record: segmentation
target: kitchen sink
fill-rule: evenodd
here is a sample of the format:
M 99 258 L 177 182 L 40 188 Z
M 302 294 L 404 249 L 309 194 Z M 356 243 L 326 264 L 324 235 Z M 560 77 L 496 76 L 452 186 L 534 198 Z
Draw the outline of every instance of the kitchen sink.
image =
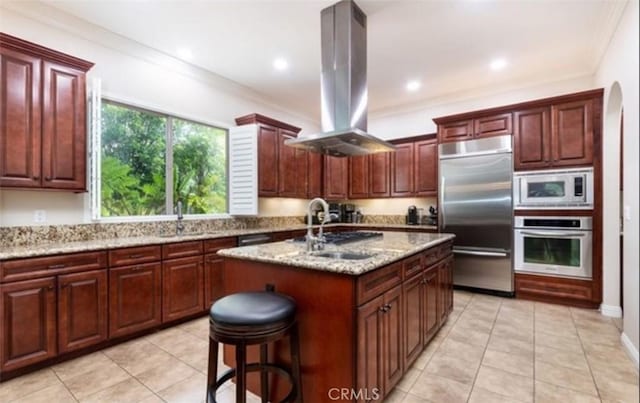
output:
M 313 256 L 317 257 L 321 257 L 334 259 L 355 260 L 362 260 L 370 258 L 374 256 L 373 254 L 358 253 L 350 252 L 321 252 L 319 253 L 314 253 Z

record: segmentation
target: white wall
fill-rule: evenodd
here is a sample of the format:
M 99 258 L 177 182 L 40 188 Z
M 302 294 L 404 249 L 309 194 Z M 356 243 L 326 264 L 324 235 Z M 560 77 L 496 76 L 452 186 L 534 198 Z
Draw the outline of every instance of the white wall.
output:
M 639 105 L 639 58 L 638 53 L 639 45 L 639 0 L 631 0 L 627 5 L 623 16 L 596 73 L 595 81 L 600 86 L 605 87 L 605 102 L 609 102 L 610 90 L 615 82 L 619 83 L 622 93 L 623 108 L 626 112 L 624 118 L 624 193 L 622 204 L 629 209 L 630 217 L 624 220 L 624 246 L 623 250 L 624 282 L 624 327 L 623 340 L 638 364 L 639 334 L 640 323 L 639 318 L 639 273 L 640 261 L 638 245 L 640 244 L 640 212 L 639 208 L 640 170 L 638 158 L 640 124 L 638 116 Z M 605 298 L 615 303 L 616 285 L 615 281 L 609 281 L 610 277 L 616 277 L 611 271 L 618 269 L 613 250 L 617 249 L 617 226 L 605 226 L 604 241 L 604 250 Z M 604 132 L 603 151 L 608 156 L 618 154 L 619 132 Z M 604 158 L 604 177 L 616 184 L 619 160 L 615 158 Z M 604 190 L 604 212 L 610 208 L 617 212 L 619 196 L 618 192 Z M 617 223 L 618 216 L 608 218 Z M 604 110 L 608 109 L 607 103 Z
M 235 117 L 255 112 L 264 114 L 300 127 L 306 132 L 317 132 L 320 126 L 315 122 L 287 112 L 270 103 L 267 98 L 237 84 L 104 30 L 44 5 L 30 2 L 2 2 L 0 6 L 0 20 L 3 32 L 94 62 L 95 66 L 88 72 L 88 83 L 94 76 L 102 79 L 103 95 L 158 110 L 170 112 L 185 117 L 226 127 L 233 126 Z M 75 224 L 89 221 L 87 194 L 2 190 L 0 194 L 0 226 L 33 225 L 33 209 L 43 209 L 47 211 L 47 224 Z

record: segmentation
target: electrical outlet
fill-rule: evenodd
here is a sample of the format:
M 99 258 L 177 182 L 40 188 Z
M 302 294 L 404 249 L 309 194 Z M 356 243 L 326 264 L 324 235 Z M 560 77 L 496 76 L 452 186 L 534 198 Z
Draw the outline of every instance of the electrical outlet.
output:
M 34 222 L 37 223 L 42 223 L 46 222 L 46 210 L 34 210 Z

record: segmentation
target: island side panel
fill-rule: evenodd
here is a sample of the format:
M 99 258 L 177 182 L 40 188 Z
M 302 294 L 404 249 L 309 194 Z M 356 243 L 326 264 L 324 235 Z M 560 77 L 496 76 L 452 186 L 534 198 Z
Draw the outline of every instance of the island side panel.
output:
M 355 277 L 335 273 L 236 259 L 224 257 L 224 294 L 253 290 L 264 290 L 266 284 L 274 284 L 277 292 L 289 295 L 296 300 L 298 308 L 297 314 L 300 332 L 301 360 L 303 392 L 305 401 L 314 402 L 326 401 L 330 388 L 353 388 L 355 384 L 355 337 L 356 329 L 355 306 Z M 287 339 L 275 344 L 277 361 L 290 364 L 290 359 Z M 281 381 L 276 384 L 272 383 L 273 388 L 271 400 L 280 401 L 289 390 L 288 383 Z M 253 373 L 248 376 L 249 391 L 259 395 L 259 374 Z M 224 360 L 226 365 L 235 366 L 235 357 L 233 348 L 225 345 Z M 248 352 L 249 362 L 258 361 L 258 348 L 253 348 Z M 274 349 L 270 346 L 270 359 Z

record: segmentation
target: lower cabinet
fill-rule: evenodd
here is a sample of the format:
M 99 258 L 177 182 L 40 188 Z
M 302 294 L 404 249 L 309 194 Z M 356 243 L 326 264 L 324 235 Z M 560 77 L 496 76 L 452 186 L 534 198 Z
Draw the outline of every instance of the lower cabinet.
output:
M 440 321 L 439 298 L 440 300 L 440 287 L 438 273 L 439 275 L 439 266 L 433 266 L 426 269 L 424 273 L 423 284 L 424 285 L 422 295 L 424 307 L 423 316 L 424 325 L 423 330 L 423 345 L 426 345 L 436 333 L 439 327 Z
M 162 299 L 162 321 L 166 322 L 202 312 L 203 308 L 204 295 L 203 278 L 203 259 L 201 255 L 191 257 L 169 260 L 162 262 L 162 282 L 163 286 Z
M 108 280 L 107 269 L 62 275 L 58 276 L 58 353 L 63 353 L 96 344 L 107 339 L 108 333 L 108 308 L 107 304 Z
M 395 385 L 399 382 L 404 373 L 403 332 L 403 316 L 402 289 L 400 284 L 384 294 L 383 311 L 382 310 L 383 322 L 383 390 L 385 394 L 391 391 Z
M 162 318 L 161 312 L 162 282 L 162 266 L 160 262 L 129 266 L 109 269 L 109 337 L 121 336 L 152 327 L 161 324 Z
M 357 316 L 358 334 L 357 388 L 358 391 L 365 391 L 369 396 L 364 397 L 364 392 L 358 402 L 369 401 L 383 401 L 383 393 L 382 388 L 384 384 L 383 378 L 384 378 L 382 361 L 384 356 L 383 349 L 384 340 L 383 329 L 383 318 L 382 313 L 384 302 L 384 296 L 381 295 L 358 308 Z M 372 398 L 377 396 L 377 400 Z
M 404 319 L 404 362 L 405 368 L 409 368 L 422 352 L 423 346 L 424 310 L 425 305 L 424 296 L 424 277 L 423 273 L 419 273 L 403 283 Z
M 48 277 L 39 279 L 23 281 L 0 285 L 1 298 L 0 303 L 0 321 L 2 328 L 0 335 L 0 343 L 2 347 L 0 354 L 0 368 L 3 372 L 23 367 L 52 357 L 56 355 L 56 277 Z
M 224 292 L 224 270 L 223 259 L 214 253 L 205 256 L 204 261 L 204 296 L 203 303 L 204 301 L 203 309 L 208 310 L 216 300 L 222 297 Z

